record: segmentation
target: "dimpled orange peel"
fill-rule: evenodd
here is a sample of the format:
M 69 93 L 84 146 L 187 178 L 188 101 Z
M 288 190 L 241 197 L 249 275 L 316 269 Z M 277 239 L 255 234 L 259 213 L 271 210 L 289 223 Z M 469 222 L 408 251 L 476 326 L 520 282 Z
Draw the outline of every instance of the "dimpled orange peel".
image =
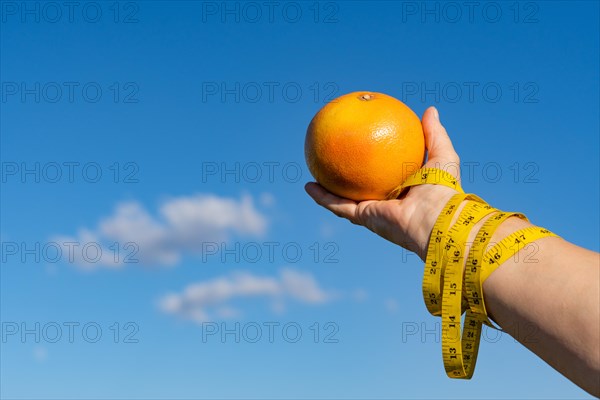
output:
M 305 156 L 309 170 L 318 183 L 336 195 L 357 201 L 386 199 L 410 175 L 420 168 L 424 160 L 425 148 L 423 131 L 420 119 L 411 109 L 402 102 L 385 94 L 373 92 L 354 92 L 342 96 L 328 103 L 314 116 L 307 130 L 305 142 Z

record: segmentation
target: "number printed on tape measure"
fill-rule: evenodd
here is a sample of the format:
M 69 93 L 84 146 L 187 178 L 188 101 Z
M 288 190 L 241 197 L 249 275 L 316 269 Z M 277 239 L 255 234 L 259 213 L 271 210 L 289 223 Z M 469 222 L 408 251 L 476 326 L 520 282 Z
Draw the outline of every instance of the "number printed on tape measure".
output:
M 487 215 L 497 211 L 487 204 L 474 201 L 469 201 L 465 206 L 456 222 L 449 231 L 448 235 L 451 246 L 448 250 L 450 254 L 444 275 L 444 288 L 442 298 L 442 346 L 444 365 L 447 375 L 454 378 L 468 378 L 472 377 L 478 350 L 481 331 L 481 320 L 468 309 L 464 328 L 461 335 L 461 321 L 463 298 L 462 294 L 463 274 L 463 267 L 465 259 L 464 252 L 468 236 L 473 226 Z
M 484 251 L 496 229 L 505 221 L 509 218 L 514 216 L 522 219 L 527 220 L 526 216 L 520 213 L 513 213 L 503 212 L 491 216 L 484 224 L 473 242 L 465 270 L 465 287 L 470 309 L 473 313 L 481 315 L 485 324 L 493 327 L 491 321 L 487 318 L 484 303 L 483 295 L 480 289 L 480 276 L 482 260 L 484 255 Z
M 447 375 L 452 378 L 470 379 L 473 374 L 477 358 L 483 322 L 493 327 L 486 315 L 482 289 L 483 283 L 493 270 L 528 244 L 540 238 L 556 235 L 545 229 L 537 227 L 526 228 L 513 233 L 483 254 L 496 228 L 508 218 L 515 216 L 527 220 L 523 214 L 502 212 L 490 206 L 477 196 L 463 193 L 457 181 L 451 179 L 444 185 L 452 187 L 461 192 L 453 196 L 447 203 L 434 224 L 427 250 L 422 288 L 424 301 L 429 312 L 435 316 L 442 316 L 442 352 L 444 365 Z M 431 175 L 440 173 L 438 169 L 422 169 L 407 179 L 405 187 L 427 183 L 440 183 L 439 177 Z M 466 242 L 473 227 L 480 221 L 489 216 L 477 234 L 469 254 L 465 254 Z M 466 202 L 455 223 L 450 226 L 460 206 L 465 200 Z M 463 274 L 465 279 L 465 296 L 463 296 Z M 466 309 L 464 327 L 461 318 Z
M 483 317 L 486 324 L 493 326 L 487 317 L 483 296 L 483 283 L 498 266 L 502 264 L 522 249 L 528 244 L 545 237 L 558 237 L 554 233 L 544 228 L 535 226 L 522 229 L 515 232 L 505 238 L 485 253 L 482 259 L 481 265 L 475 270 L 479 277 L 475 282 L 471 282 L 472 289 L 470 304 L 475 305 L 473 299 L 477 299 L 479 303 L 473 308 Z M 473 276 L 476 280 L 477 275 Z
M 455 194 L 448 202 L 442 211 L 435 224 L 432 230 L 425 263 L 423 285 L 422 285 L 424 301 L 428 310 L 433 316 L 441 316 L 441 303 L 443 278 L 445 267 L 446 259 L 444 255 L 447 250 L 449 245 L 446 241 L 447 233 L 451 222 L 461 203 L 465 200 L 473 200 L 481 203 L 485 202 L 480 198 L 471 194 Z

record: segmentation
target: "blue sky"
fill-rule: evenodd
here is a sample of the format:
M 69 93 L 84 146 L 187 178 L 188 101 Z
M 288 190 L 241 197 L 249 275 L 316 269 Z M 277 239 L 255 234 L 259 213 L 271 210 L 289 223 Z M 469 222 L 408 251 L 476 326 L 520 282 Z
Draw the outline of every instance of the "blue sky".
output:
M 310 176 L 303 160 L 304 131 L 313 115 L 328 99 L 356 90 L 382 91 L 403 100 L 420 116 L 429 105 L 437 106 L 463 163 L 463 186 L 501 209 L 523 211 L 535 222 L 580 245 L 598 251 L 599 89 L 599 10 L 597 2 L 482 2 L 473 9 L 461 2 L 227 2 L 83 2 L 71 10 L 62 3 L 0 2 L 1 186 L 1 398 L 590 398 L 508 336 L 486 332 L 474 378 L 468 382 L 447 379 L 443 370 L 436 319 L 427 314 L 420 293 L 422 262 L 416 257 L 317 207 L 302 189 Z

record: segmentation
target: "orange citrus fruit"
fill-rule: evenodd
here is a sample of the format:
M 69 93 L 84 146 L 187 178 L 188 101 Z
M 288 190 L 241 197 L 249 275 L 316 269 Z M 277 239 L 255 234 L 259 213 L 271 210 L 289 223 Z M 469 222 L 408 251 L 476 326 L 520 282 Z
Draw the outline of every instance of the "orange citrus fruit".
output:
M 305 142 L 305 156 L 309 170 L 318 183 L 336 195 L 358 201 L 384 199 L 399 185 L 422 165 L 425 152 L 424 136 L 420 119 L 410 108 L 400 101 L 386 94 L 371 92 L 354 92 L 342 96 L 325 105 L 313 118 L 307 130 Z

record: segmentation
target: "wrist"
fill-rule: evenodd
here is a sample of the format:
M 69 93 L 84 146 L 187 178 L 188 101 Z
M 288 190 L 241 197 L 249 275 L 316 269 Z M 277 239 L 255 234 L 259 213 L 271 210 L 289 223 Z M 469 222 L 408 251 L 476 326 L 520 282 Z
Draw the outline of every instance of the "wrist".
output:
M 532 226 L 534 225 L 526 220 L 514 216 L 507 219 L 498 226 L 492 235 L 487 245 L 483 250 L 484 253 L 493 247 L 502 240 L 518 230 Z M 494 213 L 488 215 L 474 225 L 465 244 L 465 254 L 470 254 L 472 245 L 478 233 L 486 221 L 494 215 Z M 467 257 L 465 257 L 463 268 L 463 272 L 467 265 L 466 266 Z
M 425 261 L 430 238 L 435 222 L 447 203 L 458 191 L 444 186 L 434 185 L 425 185 L 417 187 L 411 188 L 411 190 L 418 191 L 417 204 L 415 204 L 415 211 L 412 215 L 409 224 L 408 232 L 414 232 L 414 242 L 416 247 L 414 250 L 424 262 Z

